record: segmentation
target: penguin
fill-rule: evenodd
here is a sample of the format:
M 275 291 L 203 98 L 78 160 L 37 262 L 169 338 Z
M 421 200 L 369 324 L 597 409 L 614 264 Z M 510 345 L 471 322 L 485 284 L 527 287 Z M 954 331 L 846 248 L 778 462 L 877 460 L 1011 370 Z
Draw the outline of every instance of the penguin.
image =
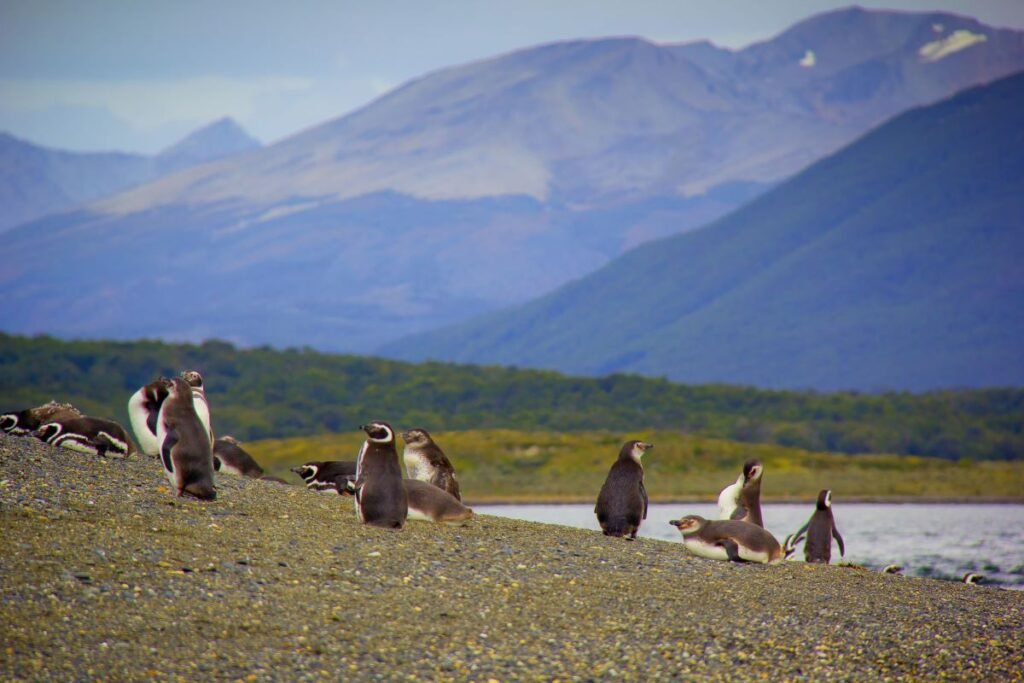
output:
M 971 585 L 979 585 L 985 582 L 986 578 L 984 575 L 976 573 L 970 572 L 964 575 L 961 580 L 964 584 Z
M 403 482 L 408 501 L 408 519 L 436 522 L 459 522 L 467 520 L 473 517 L 473 511 L 452 495 L 432 484 L 419 480 L 406 478 Z
M 180 377 L 185 380 L 192 390 L 194 407 L 196 412 L 207 431 L 211 445 L 215 439 L 211 424 L 210 411 L 204 388 L 204 380 L 202 376 L 198 371 L 191 370 L 180 372 Z
M 807 523 L 796 532 L 796 542 L 800 541 L 806 531 L 806 539 L 804 549 L 806 562 L 830 564 L 831 556 L 831 544 L 834 537 L 839 547 L 841 556 L 845 555 L 844 542 L 835 522 L 831 508 L 831 490 L 821 490 L 818 495 L 815 512 Z
M 772 534 L 765 529 L 752 523 L 740 520 L 709 520 L 697 515 L 689 515 L 677 520 L 668 521 L 682 533 L 684 547 L 693 554 L 710 559 L 767 563 L 773 563 L 782 560 L 784 556 L 783 550 Z
M 171 381 L 163 376 L 138 389 L 129 399 L 127 409 L 131 426 L 138 442 L 140 450 L 147 455 L 155 456 L 159 454 L 159 445 L 156 435 L 157 423 L 160 407 L 163 401 L 167 397 Z
M 427 482 L 444 490 L 461 501 L 460 490 L 454 468 L 445 454 L 425 429 L 416 428 L 402 432 L 401 435 L 406 444 L 403 451 L 403 458 L 409 478 Z
M 126 457 L 136 451 L 123 426 L 114 421 L 89 417 L 77 417 L 64 420 L 45 422 L 34 433 L 36 437 L 52 445 L 94 455 L 118 457 Z
M 187 493 L 202 500 L 213 500 L 217 497 L 214 485 L 214 475 L 212 449 L 208 431 L 195 410 L 192 388 L 183 378 L 173 378 L 169 387 L 169 391 L 161 406 L 157 424 L 157 439 L 160 445 L 160 456 L 170 482 L 179 497 Z
M 895 564 L 889 564 L 881 569 L 879 573 L 888 574 L 901 574 L 904 568 L 903 566 Z
M 745 462 L 742 471 L 735 483 L 722 490 L 718 498 L 719 519 L 724 520 L 732 519 L 746 521 L 764 527 L 761 511 L 760 502 L 761 479 L 763 474 L 763 467 L 760 461 L 756 459 L 750 459 Z
M 357 463 L 353 461 L 312 461 L 295 467 L 290 470 L 304 480 L 306 487 L 311 490 L 336 492 L 342 495 L 351 495 L 353 490 L 347 487 L 347 482 L 354 479 L 356 475 Z
M 599 493 L 595 507 L 595 513 L 604 534 L 610 536 L 625 537 L 631 540 L 635 539 L 642 520 L 647 518 L 648 504 L 648 497 L 644 484 L 644 472 L 641 463 L 641 458 L 646 451 L 653 448 L 653 444 L 634 440 L 626 442 L 620 450 L 617 460 L 613 464 Z
M 352 486 L 354 491 L 357 516 L 362 523 L 385 528 L 403 528 L 408 512 L 408 501 L 396 448 L 394 431 L 388 423 L 379 420 L 360 426 L 367 436 L 358 456 L 356 478 Z
M 226 436 L 215 439 L 213 446 L 213 464 L 215 472 L 220 472 L 257 479 L 263 477 L 264 471 L 248 452 L 244 450 L 236 439 L 230 436 Z
M 14 436 L 30 436 L 45 423 L 84 417 L 81 412 L 69 403 L 60 403 L 52 400 L 40 406 L 6 414 L 0 415 L 0 430 Z

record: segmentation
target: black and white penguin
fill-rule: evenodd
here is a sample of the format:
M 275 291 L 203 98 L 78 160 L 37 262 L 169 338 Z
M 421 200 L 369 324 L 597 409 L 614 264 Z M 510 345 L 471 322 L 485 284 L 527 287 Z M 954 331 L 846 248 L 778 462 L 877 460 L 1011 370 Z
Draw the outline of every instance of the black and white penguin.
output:
M 835 523 L 831 507 L 831 490 L 821 490 L 818 495 L 815 512 L 805 525 L 795 533 L 797 542 L 806 534 L 804 551 L 806 562 L 830 564 L 832 539 L 835 538 L 840 550 L 841 556 L 845 555 L 844 541 Z
M 213 459 L 214 471 L 252 478 L 261 478 L 264 474 L 264 470 L 240 444 L 236 439 L 230 436 L 226 436 L 215 439 L 213 446 Z
M 208 431 L 195 409 L 192 389 L 184 379 L 174 378 L 169 386 L 169 393 L 162 403 L 157 424 L 157 438 L 160 445 L 160 456 L 170 482 L 179 497 L 187 493 L 202 500 L 215 500 L 214 475 L 212 449 Z
M 69 403 L 60 403 L 52 401 L 36 407 L 0 415 L 0 430 L 14 436 L 30 436 L 46 422 L 57 422 L 80 417 L 84 417 L 81 412 Z
M 124 427 L 114 421 L 89 417 L 77 417 L 63 420 L 46 422 L 33 433 L 40 439 L 52 445 L 94 455 L 118 457 L 125 457 L 135 452 L 134 444 L 130 440 Z
M 355 479 L 357 468 L 357 461 L 311 461 L 290 469 L 302 479 L 309 490 L 334 492 L 344 495 L 349 495 L 353 492 L 347 485 L 348 481 Z
M 156 434 L 158 417 L 161 404 L 168 394 L 171 380 L 163 376 L 138 389 L 129 399 L 127 408 L 131 426 L 139 445 L 140 450 L 147 455 L 155 456 L 159 454 L 159 445 Z
M 436 522 L 447 522 L 451 523 L 464 521 L 473 517 L 473 510 L 463 504 L 451 494 L 430 483 L 414 479 L 403 479 L 408 502 L 408 519 Z
M 693 554 L 710 559 L 767 563 L 777 562 L 784 558 L 783 550 L 772 534 L 763 528 L 752 523 L 739 520 L 709 520 L 697 515 L 689 515 L 677 520 L 672 520 L 668 523 L 674 526 L 682 533 L 684 547 Z
M 903 566 L 895 564 L 890 564 L 883 567 L 880 571 L 880 573 L 887 574 L 901 574 L 904 568 Z
M 756 459 L 750 459 L 745 462 L 742 472 L 734 483 L 722 490 L 718 499 L 719 519 L 724 520 L 742 520 L 764 527 L 761 511 L 760 501 L 761 481 L 763 473 L 763 467 L 760 461 Z
M 207 431 L 211 444 L 215 439 L 212 427 L 209 405 L 205 392 L 203 376 L 197 371 L 191 370 L 181 372 L 180 377 L 185 380 L 192 390 L 194 407 L 196 412 Z
M 401 435 L 406 444 L 403 451 L 403 458 L 409 478 L 427 482 L 449 493 L 457 499 L 461 500 L 460 489 L 453 466 L 443 451 L 425 429 L 417 428 L 402 432 Z
M 964 575 L 961 580 L 964 583 L 968 585 L 980 585 L 986 581 L 986 577 L 981 574 L 970 572 Z
M 360 427 L 368 435 L 358 455 L 356 478 L 352 486 L 355 497 L 355 505 L 358 517 L 362 523 L 387 528 L 403 528 L 408 512 L 408 501 L 396 448 L 394 431 L 388 423 L 376 420 Z
M 625 443 L 620 450 L 617 460 L 613 464 L 599 493 L 595 507 L 595 513 L 605 535 L 635 539 L 642 520 L 646 519 L 648 508 L 648 497 L 644 484 L 644 471 L 640 461 L 646 451 L 653 448 L 653 444 L 633 440 Z

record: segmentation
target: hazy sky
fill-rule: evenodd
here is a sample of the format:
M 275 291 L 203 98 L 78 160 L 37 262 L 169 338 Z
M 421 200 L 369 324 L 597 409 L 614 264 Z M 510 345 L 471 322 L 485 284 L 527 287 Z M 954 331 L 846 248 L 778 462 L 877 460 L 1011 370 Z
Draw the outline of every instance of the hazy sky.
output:
M 612 35 L 639 35 L 660 42 L 682 42 L 705 38 L 725 47 L 741 47 L 770 37 L 810 15 L 851 4 L 826 0 L 479 0 L 369 0 L 363 1 L 281 0 L 0 0 L 0 129 L 43 145 L 81 150 L 114 149 L 154 153 L 195 128 L 223 116 L 231 116 L 266 143 L 351 111 L 407 80 L 433 70 L 546 42 Z M 893 0 L 884 3 L 864 2 L 862 6 L 908 10 L 941 10 L 971 15 L 991 25 L 1024 28 L 1024 0 Z

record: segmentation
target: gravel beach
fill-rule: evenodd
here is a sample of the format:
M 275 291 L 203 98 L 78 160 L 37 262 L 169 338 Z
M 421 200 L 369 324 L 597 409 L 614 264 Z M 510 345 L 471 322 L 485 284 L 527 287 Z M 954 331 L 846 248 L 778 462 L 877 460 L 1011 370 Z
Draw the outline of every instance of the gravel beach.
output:
M 594 532 L 480 515 L 460 527 L 411 522 L 401 532 L 362 527 L 353 514 L 351 499 L 276 483 L 220 476 L 216 502 L 176 499 L 156 458 L 103 459 L 52 448 L 34 439 L 0 436 L 0 680 L 281 680 L 431 680 L 488 681 L 610 680 L 1007 681 L 1024 677 L 1024 592 L 792 562 L 771 566 L 738 565 L 688 556 L 679 544 L 606 538 Z

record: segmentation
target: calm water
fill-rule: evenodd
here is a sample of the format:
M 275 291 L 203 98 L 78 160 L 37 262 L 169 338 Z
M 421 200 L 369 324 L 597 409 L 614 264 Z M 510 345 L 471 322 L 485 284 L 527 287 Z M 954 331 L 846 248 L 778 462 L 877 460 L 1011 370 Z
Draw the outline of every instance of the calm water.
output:
M 843 505 L 836 501 L 833 511 L 837 526 L 844 539 L 847 556 L 840 558 L 837 544 L 833 546 L 833 562 L 847 561 L 876 569 L 892 564 L 903 565 L 905 575 L 958 580 L 967 572 L 982 573 L 993 585 L 1024 590 L 1024 505 L 858 504 Z M 566 505 L 477 505 L 474 510 L 481 513 L 600 531 L 591 504 Z M 710 518 L 717 518 L 717 507 L 712 504 L 659 504 L 650 506 L 648 518 L 641 527 L 639 536 L 675 542 L 681 540 L 678 531 L 667 522 L 686 514 L 697 514 Z M 766 527 L 781 541 L 805 523 L 814 511 L 814 504 L 769 504 L 762 507 Z M 794 557 L 803 559 L 802 544 Z

